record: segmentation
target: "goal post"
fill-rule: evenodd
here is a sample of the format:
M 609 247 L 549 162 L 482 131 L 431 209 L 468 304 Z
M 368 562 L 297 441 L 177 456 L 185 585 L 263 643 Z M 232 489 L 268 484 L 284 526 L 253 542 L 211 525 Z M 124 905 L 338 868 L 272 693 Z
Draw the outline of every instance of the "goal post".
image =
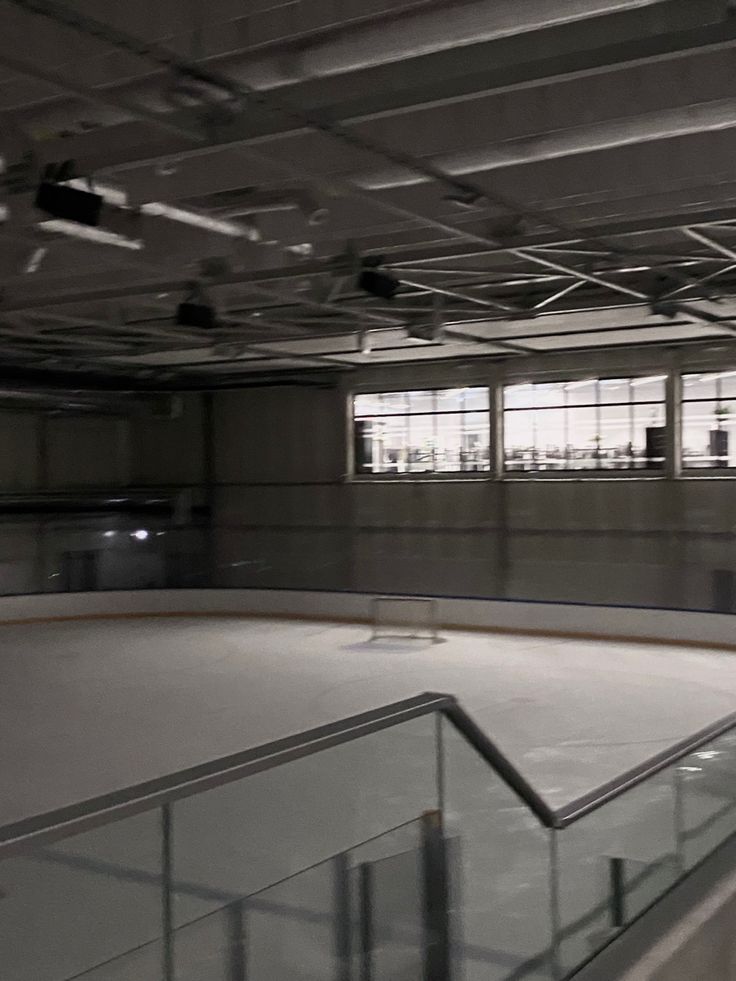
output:
M 437 611 L 437 600 L 429 598 L 402 596 L 380 596 L 371 598 L 371 617 L 372 631 L 370 639 L 375 640 L 383 637 L 415 639 L 428 639 L 434 641 L 438 640 Z

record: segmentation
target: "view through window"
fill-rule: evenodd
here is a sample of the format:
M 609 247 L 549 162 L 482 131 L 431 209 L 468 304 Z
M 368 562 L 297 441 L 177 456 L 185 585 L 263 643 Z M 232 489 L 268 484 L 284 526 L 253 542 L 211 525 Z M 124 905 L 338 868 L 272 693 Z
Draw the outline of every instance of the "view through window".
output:
M 365 394 L 355 396 L 353 405 L 355 469 L 356 474 L 390 474 L 480 472 L 490 470 L 489 390 L 485 387 L 462 388 Z
M 736 466 L 736 370 L 722 372 L 683 375 L 682 402 L 682 444 L 683 464 L 684 468 L 719 468 Z
M 504 428 L 505 466 L 508 471 L 607 470 L 662 468 L 665 455 L 665 375 L 634 378 L 594 378 L 564 382 L 512 385 L 504 389 Z

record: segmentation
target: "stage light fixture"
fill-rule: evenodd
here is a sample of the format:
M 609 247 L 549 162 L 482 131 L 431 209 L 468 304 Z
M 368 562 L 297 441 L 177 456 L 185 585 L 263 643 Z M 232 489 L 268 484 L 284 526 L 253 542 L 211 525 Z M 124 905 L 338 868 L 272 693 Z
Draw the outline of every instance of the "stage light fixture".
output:
M 40 182 L 36 195 L 35 202 L 36 207 L 57 219 L 74 222 L 86 226 L 98 226 L 103 200 L 102 195 L 65 184 L 45 179 Z
M 214 308 L 209 304 L 202 302 L 197 302 L 190 300 L 185 300 L 177 306 L 176 321 L 178 326 L 192 327 L 202 329 L 211 329 L 217 326 L 216 312 Z
M 388 275 L 373 268 L 364 268 L 361 272 L 358 278 L 358 286 L 363 290 L 371 295 L 384 299 L 392 299 L 398 290 L 400 285 L 399 281 Z

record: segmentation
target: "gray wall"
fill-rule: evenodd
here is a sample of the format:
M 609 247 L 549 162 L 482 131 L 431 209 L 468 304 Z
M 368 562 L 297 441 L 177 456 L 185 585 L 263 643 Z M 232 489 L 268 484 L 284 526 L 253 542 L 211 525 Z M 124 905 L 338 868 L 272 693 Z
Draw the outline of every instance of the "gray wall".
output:
M 103 414 L 57 415 L 34 411 L 13 411 L 0 409 L 0 492 L 13 493 L 155 485 L 200 485 L 204 478 L 204 439 L 202 401 L 201 396 L 193 395 L 178 399 L 179 411 L 171 418 L 157 418 L 149 403 L 131 404 L 129 412 L 116 416 Z
M 222 525 L 218 554 L 227 584 L 418 592 L 720 609 L 736 609 L 736 500 L 732 479 L 669 479 L 373 480 L 349 480 L 347 405 L 351 390 L 485 383 L 498 378 L 496 365 L 478 362 L 368 369 L 347 375 L 332 388 L 278 387 L 214 395 L 214 426 L 217 524 Z M 578 372 L 661 371 L 668 355 L 660 352 L 608 354 L 605 366 L 591 357 L 510 361 L 505 378 L 566 377 Z

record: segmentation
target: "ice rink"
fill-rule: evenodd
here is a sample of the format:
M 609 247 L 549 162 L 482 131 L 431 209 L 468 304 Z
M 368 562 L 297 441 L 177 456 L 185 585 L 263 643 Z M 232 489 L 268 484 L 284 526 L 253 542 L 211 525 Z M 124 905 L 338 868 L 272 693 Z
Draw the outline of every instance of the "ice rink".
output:
M 736 659 L 732 654 L 667 646 L 451 632 L 439 642 L 370 640 L 368 627 L 230 617 L 83 621 L 0 627 L 0 761 L 2 780 L 0 824 L 252 746 L 427 690 L 452 693 L 552 804 L 559 805 L 733 709 L 736 698 Z M 352 864 L 415 853 L 418 817 L 437 803 L 434 719 L 424 717 L 173 804 L 172 827 L 176 952 L 195 972 L 222 971 L 230 948 L 223 936 L 228 905 L 348 848 Z M 75 976 L 113 958 L 109 973 L 93 971 L 89 981 L 147 981 L 160 976 L 161 814 L 153 810 L 0 863 L 0 952 L 9 981 L 33 977 L 42 981 Z M 459 845 L 462 867 L 462 954 L 466 980 L 550 979 L 550 836 L 459 736 L 448 729 L 444 738 L 446 826 Z M 644 874 L 629 901 L 645 904 L 674 870 L 673 775 L 663 774 L 562 833 L 559 841 L 561 960 L 570 969 L 589 953 L 607 924 L 606 855 L 624 856 L 633 875 Z M 291 976 L 309 961 L 313 976 L 330 976 L 333 868 L 327 864 L 248 901 L 249 957 L 265 959 L 259 977 Z M 689 839 L 685 860 L 692 863 L 712 845 L 712 816 L 723 809 L 720 770 L 710 782 L 687 785 L 682 801 L 688 827 L 706 827 Z M 731 833 L 731 800 L 717 833 Z M 401 878 L 386 888 L 402 889 Z
M 239 618 L 144 618 L 0 627 L 0 824 L 240 750 L 425 691 L 452 693 L 552 804 L 559 805 L 732 710 L 736 702 L 736 656 L 730 653 L 655 645 L 456 632 L 445 633 L 441 643 L 384 640 L 369 642 L 368 627 Z

